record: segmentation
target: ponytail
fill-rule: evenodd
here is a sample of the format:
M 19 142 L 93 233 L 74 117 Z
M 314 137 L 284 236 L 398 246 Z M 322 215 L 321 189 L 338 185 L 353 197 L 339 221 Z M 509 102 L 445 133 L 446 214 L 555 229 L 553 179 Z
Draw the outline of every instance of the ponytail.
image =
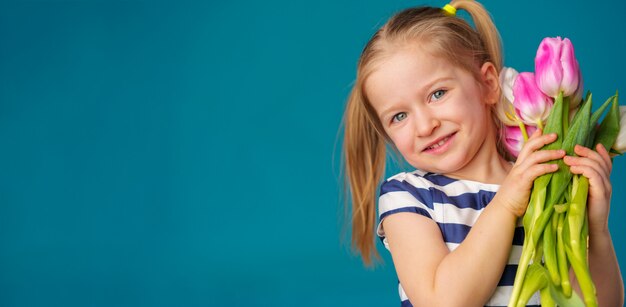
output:
M 376 193 L 378 185 L 384 175 L 386 152 L 384 139 L 372 115 L 372 110 L 368 108 L 360 89 L 356 85 L 351 94 L 346 108 L 344 121 L 345 125 L 344 138 L 344 154 L 346 181 L 351 198 L 352 208 L 351 214 L 352 234 L 352 246 L 361 254 L 363 261 L 366 265 L 371 265 L 373 261 L 380 259 L 375 247 L 374 232 L 375 224 L 377 219 L 376 210 Z
M 499 73 L 503 66 L 502 52 L 500 35 L 489 13 L 480 3 L 472 0 L 454 0 L 449 4 L 457 9 L 461 9 L 467 11 L 473 19 L 477 31 L 489 56 L 489 61 L 493 63 Z

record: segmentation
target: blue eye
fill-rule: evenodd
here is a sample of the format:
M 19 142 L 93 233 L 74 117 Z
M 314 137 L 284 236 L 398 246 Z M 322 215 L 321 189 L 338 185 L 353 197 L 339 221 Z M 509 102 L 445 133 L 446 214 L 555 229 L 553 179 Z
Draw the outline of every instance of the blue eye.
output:
M 447 91 L 445 90 L 436 90 L 438 91 L 433 92 L 431 96 L 432 101 L 433 100 L 437 100 L 441 99 L 442 95 L 443 97 Z
M 393 122 L 399 122 L 403 120 L 407 117 L 407 114 L 405 112 L 401 112 L 393 116 L 392 121 Z

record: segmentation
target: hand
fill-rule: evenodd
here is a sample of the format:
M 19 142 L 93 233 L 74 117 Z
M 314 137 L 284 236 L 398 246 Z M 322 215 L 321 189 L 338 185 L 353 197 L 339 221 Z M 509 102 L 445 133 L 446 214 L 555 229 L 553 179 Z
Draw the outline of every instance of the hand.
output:
M 552 143 L 557 139 L 557 135 L 553 133 L 544 135 L 541 135 L 539 128 L 528 140 L 521 150 L 516 162 L 503 182 L 496 196 L 502 204 L 516 216 L 521 217 L 525 212 L 528 205 L 531 189 L 536 178 L 542 175 L 557 171 L 559 165 L 545 162 L 563 158 L 565 155 L 565 151 L 561 149 L 555 150 L 539 150 L 545 145 Z
M 612 168 L 612 162 L 608 152 L 603 145 L 598 144 L 595 151 L 580 145 L 575 146 L 574 151 L 579 157 L 569 156 L 565 156 L 564 161 L 570 168 L 570 172 L 574 174 L 581 174 L 589 179 L 589 188 L 587 206 L 590 232 L 603 231 L 608 231 L 608 219 L 612 189 L 610 181 L 610 175 Z

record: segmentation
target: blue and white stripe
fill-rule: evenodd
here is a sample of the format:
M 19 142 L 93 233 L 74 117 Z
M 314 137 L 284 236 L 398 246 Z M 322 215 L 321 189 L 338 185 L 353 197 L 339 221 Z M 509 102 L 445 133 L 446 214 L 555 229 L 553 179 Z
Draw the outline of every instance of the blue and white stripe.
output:
M 417 170 L 410 173 L 400 173 L 386 180 L 381 187 L 378 205 L 379 209 L 379 223 L 377 229 L 377 233 L 386 248 L 390 249 L 381 223 L 387 216 L 400 212 L 410 212 L 422 215 L 435 221 L 441 230 L 445 242 L 450 251 L 454 250 L 465 238 L 487 204 L 492 200 L 500 185 L 482 183 L 474 181 L 452 179 L 443 175 L 428 173 Z M 521 253 L 524 236 L 520 221 L 514 235 L 512 248 L 509 259 L 497 288 L 486 306 L 507 306 L 510 295 L 517 267 Z M 402 306 L 412 306 L 399 283 L 399 289 Z M 528 306 L 540 305 L 539 297 L 536 293 L 531 299 Z

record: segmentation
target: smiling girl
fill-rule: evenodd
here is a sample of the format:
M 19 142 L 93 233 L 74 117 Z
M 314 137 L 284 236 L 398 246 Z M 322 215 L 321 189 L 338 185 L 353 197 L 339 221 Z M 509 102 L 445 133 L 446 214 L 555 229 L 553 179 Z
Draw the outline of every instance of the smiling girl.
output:
M 590 221 L 590 266 L 601 306 L 623 306 L 623 284 L 607 223 L 611 190 L 609 180 L 611 161 L 604 147 L 598 147 L 597 152 L 580 146 L 576 148 L 577 157 L 566 157 L 563 150 L 538 150 L 557 139 L 555 134 L 542 135 L 539 130 L 529 139 L 513 164 L 505 153 L 501 140 L 500 124 L 493 113 L 501 100 L 499 77 L 502 66 L 499 35 L 487 11 L 476 1 L 459 0 L 440 8 L 424 7 L 407 9 L 392 17 L 368 42 L 359 59 L 356 81 L 346 107 L 344 141 L 345 171 L 352 203 L 352 241 L 367 265 L 377 258 L 374 233 L 378 235 L 391 253 L 398 277 L 402 306 L 504 306 L 508 303 L 523 241 L 523 231 L 519 219 L 525 212 L 533 180 L 541 175 L 556 171 L 558 166 L 546 162 L 562 158 L 574 173 L 586 175 L 590 180 L 589 213 Z M 415 170 L 394 175 L 380 184 L 384 172 L 387 146 L 399 153 Z M 455 15 L 456 9 L 464 9 L 472 18 L 476 29 Z M 531 305 L 540 305 L 538 293 L 529 301 Z M 376 213 L 377 190 L 378 194 L 378 224 Z

